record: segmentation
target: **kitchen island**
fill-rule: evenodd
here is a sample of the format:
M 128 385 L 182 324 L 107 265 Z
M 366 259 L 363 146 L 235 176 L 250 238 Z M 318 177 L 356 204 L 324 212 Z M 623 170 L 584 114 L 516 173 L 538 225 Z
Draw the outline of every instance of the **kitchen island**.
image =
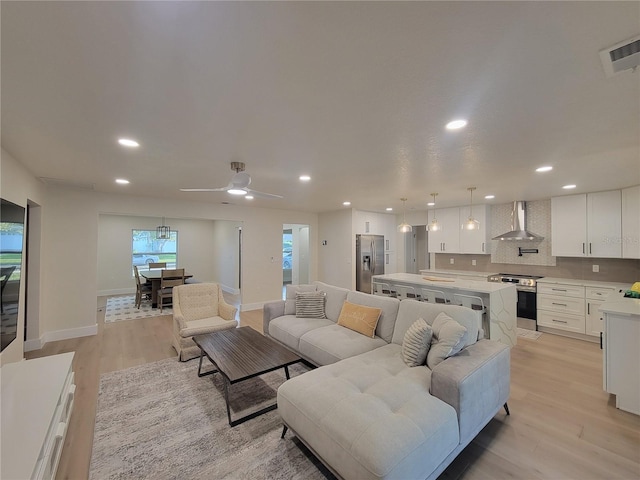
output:
M 616 395 L 616 407 L 625 411 L 640 415 L 640 375 L 637 370 L 640 363 L 640 299 L 625 298 L 621 292 L 616 292 L 611 294 L 599 309 L 603 313 L 604 325 L 602 344 L 603 350 L 603 387 L 605 391 Z
M 381 283 L 390 286 L 392 290 L 402 291 L 404 287 L 411 287 L 418 294 L 424 289 L 433 291 L 434 290 L 443 292 L 447 300 L 453 303 L 463 303 L 471 297 L 481 299 L 486 311 L 486 318 L 482 325 L 485 330 L 485 337 L 498 341 L 510 346 L 515 346 L 517 337 L 517 295 L 515 286 L 511 284 L 495 283 L 460 279 L 444 278 L 439 278 L 435 275 L 423 275 L 403 273 L 377 275 L 372 277 L 372 283 Z

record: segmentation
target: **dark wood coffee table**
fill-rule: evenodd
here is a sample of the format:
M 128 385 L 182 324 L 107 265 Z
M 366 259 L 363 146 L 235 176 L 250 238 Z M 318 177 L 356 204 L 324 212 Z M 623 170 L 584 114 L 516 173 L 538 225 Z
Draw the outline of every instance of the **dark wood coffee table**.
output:
M 277 408 L 277 403 L 235 420 L 231 420 L 231 413 L 229 403 L 229 389 L 231 385 L 284 367 L 286 379 L 290 379 L 288 366 L 303 360 L 291 351 L 258 332 L 252 328 L 247 326 L 213 333 L 194 336 L 193 340 L 201 349 L 198 371 L 198 376 L 204 376 L 220 372 L 224 379 L 224 392 L 229 425 L 232 427 Z M 202 362 L 205 354 L 216 369 L 202 374 Z

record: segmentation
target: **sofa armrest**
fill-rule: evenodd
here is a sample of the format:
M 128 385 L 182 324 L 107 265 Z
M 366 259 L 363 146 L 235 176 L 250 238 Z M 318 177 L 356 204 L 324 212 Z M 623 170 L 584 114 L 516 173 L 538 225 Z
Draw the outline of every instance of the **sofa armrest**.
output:
M 437 365 L 432 371 L 431 384 L 431 394 L 454 407 L 458 415 L 461 444 L 469 441 L 469 436 L 474 436 L 500 409 L 508 399 L 510 386 L 510 348 L 499 342 L 484 339 L 479 341 Z
M 263 334 L 268 336 L 269 332 L 268 327 L 271 320 L 278 317 L 284 316 L 285 308 L 285 300 L 279 300 L 277 301 L 269 302 L 264 304 L 263 309 Z
M 234 320 L 237 312 L 237 308 L 224 302 L 219 302 L 218 306 L 218 310 L 219 316 L 225 320 L 231 321 Z

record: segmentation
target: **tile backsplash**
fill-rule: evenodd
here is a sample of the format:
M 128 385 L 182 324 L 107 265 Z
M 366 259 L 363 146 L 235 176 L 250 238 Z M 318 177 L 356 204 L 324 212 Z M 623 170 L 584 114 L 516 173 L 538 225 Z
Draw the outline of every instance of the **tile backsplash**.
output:
M 491 262 L 504 264 L 556 266 L 556 258 L 551 255 L 551 204 L 550 200 L 526 202 L 527 226 L 528 230 L 545 238 L 541 240 L 531 241 L 491 241 Z M 513 203 L 496 205 L 491 207 L 491 238 L 495 237 L 511 230 L 511 220 Z M 524 253 L 520 256 L 519 248 L 528 249 L 537 249 L 539 253 Z

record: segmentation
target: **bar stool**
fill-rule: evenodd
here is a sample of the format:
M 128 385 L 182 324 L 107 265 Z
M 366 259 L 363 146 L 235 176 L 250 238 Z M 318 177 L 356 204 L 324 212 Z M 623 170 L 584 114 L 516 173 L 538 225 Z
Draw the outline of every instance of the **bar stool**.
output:
M 443 291 L 421 288 L 422 301 L 431 303 L 448 304 L 452 302 L 448 299 Z
M 453 301 L 455 304 L 469 308 L 475 312 L 478 318 L 478 326 L 484 333 L 485 337 L 489 334 L 488 323 L 486 312 L 486 308 L 481 297 L 455 293 L 453 296 Z

